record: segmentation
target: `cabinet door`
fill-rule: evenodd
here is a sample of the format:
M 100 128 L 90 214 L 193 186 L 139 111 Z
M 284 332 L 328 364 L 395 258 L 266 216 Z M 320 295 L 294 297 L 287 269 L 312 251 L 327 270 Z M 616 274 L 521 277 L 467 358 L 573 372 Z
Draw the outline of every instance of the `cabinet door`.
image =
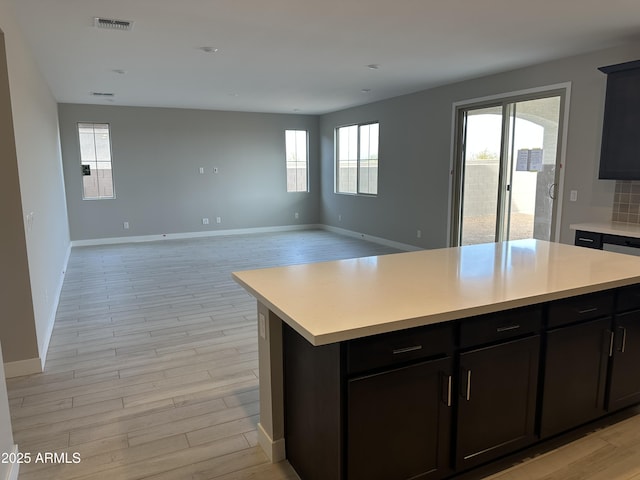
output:
M 372 375 L 348 380 L 347 467 L 349 480 L 371 480 L 438 479 L 450 473 L 451 383 L 451 371 L 452 359 L 448 358 L 417 364 Z
M 616 315 L 614 325 L 615 345 L 611 368 L 608 402 L 608 410 L 613 411 L 640 402 L 640 309 L 627 313 Z
M 569 429 L 594 419 L 604 414 L 604 402 L 610 342 L 611 316 L 593 321 L 551 331 L 547 335 L 547 346 L 544 379 L 541 424 L 541 434 L 543 438 Z
M 640 79 L 640 69 L 634 61 L 634 68 L 610 73 L 607 78 L 607 84 L 602 137 L 599 179 L 639 179 L 640 170 L 635 159 L 640 148 L 640 139 L 637 133 L 637 126 L 640 121 L 640 90 L 638 86 Z
M 470 351 L 460 355 L 460 383 L 459 388 L 456 463 L 456 469 L 466 469 L 508 453 L 531 443 L 536 439 L 534 431 L 535 423 L 540 337 L 536 336 Z

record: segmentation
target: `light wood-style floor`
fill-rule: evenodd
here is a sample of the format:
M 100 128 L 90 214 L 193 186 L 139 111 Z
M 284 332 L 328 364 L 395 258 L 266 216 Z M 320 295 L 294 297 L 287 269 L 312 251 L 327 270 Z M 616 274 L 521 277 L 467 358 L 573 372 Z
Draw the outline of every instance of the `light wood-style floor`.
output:
M 256 301 L 231 279 L 231 271 L 388 253 L 393 249 L 323 231 L 301 231 L 81 248 L 75 248 L 71 253 L 44 374 L 7 380 L 15 441 L 22 452 L 30 452 L 34 459 L 38 452 L 58 452 L 81 453 L 81 463 L 55 466 L 34 463 L 21 465 L 19 480 L 78 479 L 151 479 L 156 480 L 209 479 L 224 480 L 297 478 L 288 464 L 271 465 L 256 444 L 256 423 L 258 418 Z
M 44 374 L 7 380 L 15 440 L 23 453 L 56 452 L 80 453 L 81 463 L 61 465 L 31 464 L 21 466 L 20 480 L 76 479 L 231 480 L 280 480 L 297 478 L 286 462 L 272 465 L 256 445 L 256 426 L 258 411 L 256 318 L 256 301 L 231 280 L 230 272 L 235 270 L 390 253 L 389 248 L 319 230 L 80 248 L 72 251 Z M 640 480 L 640 414 L 630 410 L 570 435 L 571 443 L 552 442 L 501 463 L 498 474 L 495 467 L 472 473 L 464 478 L 500 480 Z

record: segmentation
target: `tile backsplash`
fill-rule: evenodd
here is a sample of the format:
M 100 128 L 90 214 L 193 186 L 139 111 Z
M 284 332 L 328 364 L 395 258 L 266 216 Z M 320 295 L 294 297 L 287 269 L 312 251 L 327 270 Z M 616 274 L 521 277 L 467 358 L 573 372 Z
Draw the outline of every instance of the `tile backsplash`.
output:
M 640 181 L 616 180 L 612 216 L 612 221 L 633 224 L 640 224 Z

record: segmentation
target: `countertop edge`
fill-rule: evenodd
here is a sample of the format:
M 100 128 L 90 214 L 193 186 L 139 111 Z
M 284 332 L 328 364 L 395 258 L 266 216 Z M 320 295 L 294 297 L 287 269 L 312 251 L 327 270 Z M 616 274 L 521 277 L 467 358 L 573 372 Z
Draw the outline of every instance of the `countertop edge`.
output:
M 336 332 L 315 334 L 304 328 L 300 324 L 246 283 L 233 272 L 231 277 L 259 301 L 272 311 L 284 322 L 292 328 L 314 346 L 319 346 L 417 327 L 432 325 L 475 316 L 493 313 L 510 309 L 528 306 L 590 293 L 628 286 L 640 283 L 640 276 L 615 280 L 557 291 L 542 293 L 538 295 L 514 299 L 496 303 L 491 303 L 465 309 L 437 313 L 414 318 L 401 319 L 354 329 L 340 331 Z

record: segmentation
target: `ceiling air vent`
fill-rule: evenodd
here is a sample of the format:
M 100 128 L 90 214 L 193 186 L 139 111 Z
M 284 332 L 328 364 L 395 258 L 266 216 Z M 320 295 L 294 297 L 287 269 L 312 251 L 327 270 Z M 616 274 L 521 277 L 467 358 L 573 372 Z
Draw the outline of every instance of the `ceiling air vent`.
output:
M 100 97 L 114 97 L 114 93 L 108 92 L 91 92 L 89 93 L 93 96 Z
M 100 17 L 94 17 L 94 26 L 100 28 L 127 31 L 131 30 L 133 26 L 133 22 L 129 21 L 113 19 L 104 18 Z

